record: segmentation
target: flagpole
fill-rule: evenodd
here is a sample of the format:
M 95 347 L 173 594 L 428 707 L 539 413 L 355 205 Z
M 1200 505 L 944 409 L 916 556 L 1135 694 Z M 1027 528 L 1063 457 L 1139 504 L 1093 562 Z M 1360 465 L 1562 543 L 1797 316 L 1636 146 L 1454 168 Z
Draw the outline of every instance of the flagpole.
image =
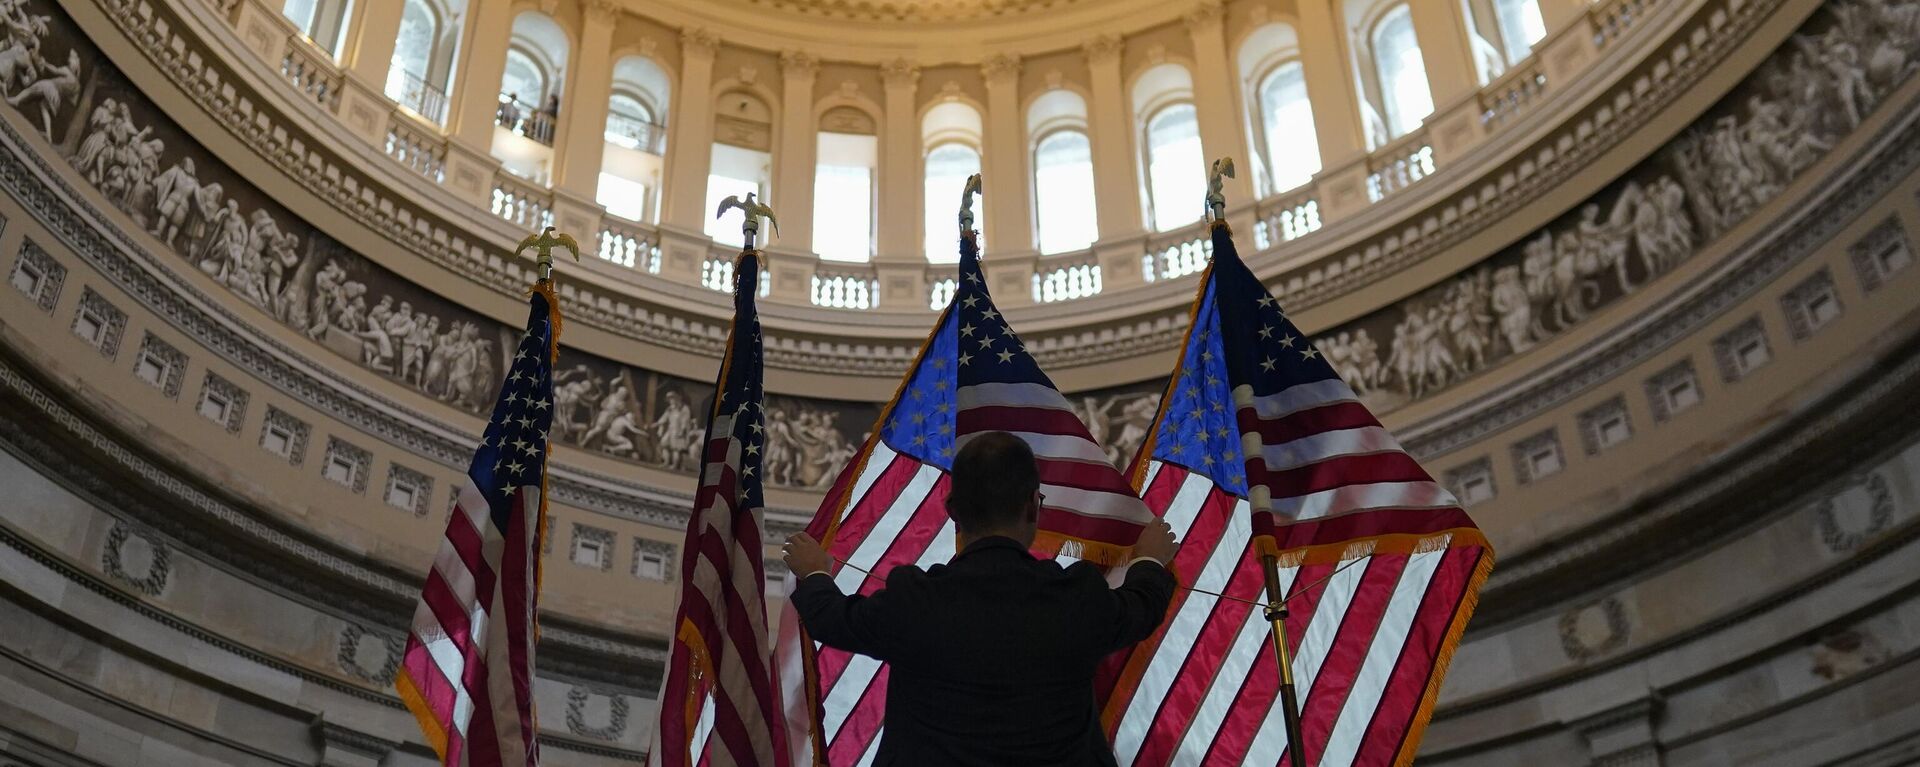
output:
M 1287 743 L 1288 764 L 1292 767 L 1307 767 L 1299 707 L 1288 645 L 1286 623 L 1288 616 L 1287 600 L 1280 587 L 1277 556 L 1264 553 L 1261 558 L 1268 602 L 1263 607 L 1265 619 L 1271 624 L 1273 645 L 1280 676 L 1280 700 Z M 1219 158 L 1211 164 L 1205 208 L 1214 226 L 1225 226 L 1226 205 L 1223 177 L 1235 177 L 1235 167 L 1231 158 Z
M 1277 557 L 1269 553 L 1261 557 L 1264 572 L 1265 584 L 1268 600 L 1264 608 L 1264 617 L 1271 623 L 1274 649 L 1281 677 L 1280 692 L 1284 725 L 1288 744 L 1287 751 L 1291 767 L 1307 767 L 1301 731 L 1301 722 L 1291 661 L 1289 656 L 1286 623 L 1289 612 L 1279 584 Z

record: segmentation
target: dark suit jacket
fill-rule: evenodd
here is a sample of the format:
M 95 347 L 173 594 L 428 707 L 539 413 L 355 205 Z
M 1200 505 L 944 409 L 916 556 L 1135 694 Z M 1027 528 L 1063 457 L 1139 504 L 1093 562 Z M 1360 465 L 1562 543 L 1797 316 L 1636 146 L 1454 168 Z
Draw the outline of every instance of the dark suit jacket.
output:
M 1093 673 L 1105 655 L 1149 637 L 1164 617 L 1175 585 L 1171 573 L 1150 560 L 1132 565 L 1121 588 L 1111 588 L 1094 566 L 1081 562 L 1068 567 L 1035 558 L 1012 538 L 992 537 L 973 542 L 947 565 L 897 567 L 888 574 L 885 588 L 867 596 L 845 596 L 830 576 L 821 573 L 802 579 L 791 596 L 800 618 L 815 641 L 887 662 L 891 667 L 878 764 L 935 767 L 942 765 L 1113 765 L 1115 761 L 1100 726 L 1093 696 Z

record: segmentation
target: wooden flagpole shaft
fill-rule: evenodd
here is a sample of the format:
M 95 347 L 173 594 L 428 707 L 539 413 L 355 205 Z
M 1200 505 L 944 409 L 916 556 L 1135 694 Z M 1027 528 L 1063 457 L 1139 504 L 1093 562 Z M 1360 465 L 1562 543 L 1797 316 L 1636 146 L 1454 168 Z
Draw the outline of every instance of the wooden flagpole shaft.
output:
M 1271 554 L 1262 556 L 1268 602 L 1265 607 L 1265 618 L 1271 623 L 1273 642 L 1281 678 L 1280 693 L 1285 731 L 1288 739 L 1287 751 L 1290 767 L 1307 767 L 1303 745 L 1300 714 L 1289 653 L 1285 623 L 1288 615 L 1284 594 L 1280 593 L 1277 559 Z

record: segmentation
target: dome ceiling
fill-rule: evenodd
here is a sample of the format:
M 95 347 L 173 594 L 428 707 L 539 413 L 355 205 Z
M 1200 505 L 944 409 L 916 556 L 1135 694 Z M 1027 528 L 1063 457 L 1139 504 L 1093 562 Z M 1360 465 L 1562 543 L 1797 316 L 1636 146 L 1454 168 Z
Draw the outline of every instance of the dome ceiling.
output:
M 1001 19 L 1072 7 L 1092 5 L 1096 0 L 725 0 L 730 4 L 823 18 L 883 22 L 945 22 Z

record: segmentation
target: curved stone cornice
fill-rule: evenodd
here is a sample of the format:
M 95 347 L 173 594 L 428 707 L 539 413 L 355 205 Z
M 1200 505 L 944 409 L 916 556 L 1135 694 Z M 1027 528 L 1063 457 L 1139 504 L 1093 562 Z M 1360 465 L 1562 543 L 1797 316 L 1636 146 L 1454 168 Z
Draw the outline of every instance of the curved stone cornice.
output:
M 1354 253 L 1326 258 L 1307 255 L 1314 247 L 1287 261 L 1317 261 L 1320 265 L 1271 273 L 1296 313 L 1348 296 L 1472 235 L 1501 216 L 1533 199 L 1531 195 L 1577 175 L 1580 166 L 1612 147 L 1602 139 L 1621 136 L 1639 120 L 1644 120 L 1704 71 L 1770 11 L 1769 3 L 1746 3 L 1731 17 L 1720 15 L 1715 34 L 1696 47 L 1687 29 L 1675 29 L 1668 37 L 1668 58 L 1686 62 L 1681 68 L 1657 67 L 1636 79 L 1622 81 L 1609 95 L 1591 102 L 1587 115 L 1535 144 L 1546 148 L 1520 162 L 1520 187 L 1488 195 L 1507 181 L 1471 189 L 1426 214 L 1426 220 L 1403 231 L 1421 233 L 1411 238 L 1392 233 L 1374 244 L 1356 244 Z M 1020 309 L 1030 346 L 1050 366 L 1071 367 L 1164 352 L 1176 342 L 1188 299 L 1177 280 L 1172 284 L 1047 307 Z M 896 375 L 911 357 L 910 343 L 918 333 L 883 328 L 913 329 L 925 317 L 874 312 L 858 318 L 830 310 L 809 310 L 769 305 L 769 364 L 813 372 L 859 372 L 876 376 Z M 714 354 L 721 334 L 717 318 L 688 322 L 636 322 L 636 318 L 678 319 L 625 305 L 619 296 L 610 310 L 590 304 L 580 310 L 593 324 L 693 354 Z M 882 333 L 899 337 L 870 344 L 825 342 L 782 334 L 778 316 L 788 312 L 833 335 Z M 1389 219 L 1424 194 L 1411 193 L 1379 204 L 1381 217 Z M 1103 319 L 1098 328 L 1078 328 L 1085 316 L 1110 317 L 1116 309 L 1136 313 L 1134 318 Z M 701 311 L 725 312 L 719 297 L 695 297 Z M 1703 8 L 1686 27 L 1704 27 L 1709 15 Z M 1574 135 L 1582 137 L 1572 151 L 1554 151 Z M 513 283 L 519 271 L 508 267 L 509 276 L 493 284 Z M 649 282 L 646 275 L 630 275 L 628 281 Z M 1338 235 L 1338 225 L 1327 230 L 1328 240 Z M 1543 108 L 1528 117 L 1551 111 Z

